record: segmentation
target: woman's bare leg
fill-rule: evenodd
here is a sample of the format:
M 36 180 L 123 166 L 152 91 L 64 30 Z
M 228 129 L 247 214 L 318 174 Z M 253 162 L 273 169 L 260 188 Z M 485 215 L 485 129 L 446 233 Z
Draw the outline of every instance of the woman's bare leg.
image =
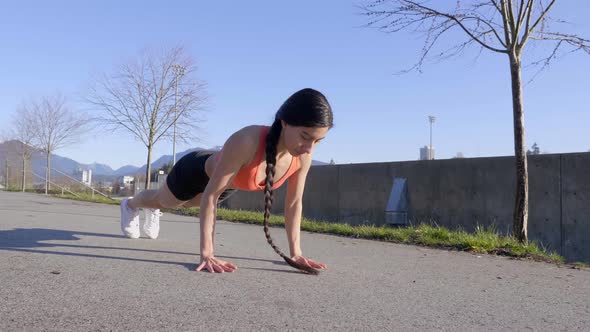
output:
M 190 208 L 191 207 L 200 207 L 200 202 L 202 195 L 202 193 L 200 193 L 195 196 L 195 197 L 188 201 L 183 202 L 182 205 L 184 207 Z
M 181 206 L 187 202 L 183 201 L 177 199 L 171 192 L 166 183 L 163 186 L 156 190 L 145 190 L 140 193 L 132 199 L 128 200 L 127 204 L 131 209 L 144 208 L 158 209 L 165 208 L 172 208 Z

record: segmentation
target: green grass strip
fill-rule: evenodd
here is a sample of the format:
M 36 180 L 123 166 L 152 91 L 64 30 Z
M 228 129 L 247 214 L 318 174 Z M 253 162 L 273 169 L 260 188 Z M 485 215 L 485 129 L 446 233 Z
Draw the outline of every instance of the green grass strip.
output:
M 499 235 L 493 227 L 486 228 L 478 226 L 473 234 L 461 230 L 452 231 L 444 227 L 425 224 L 413 225 L 406 227 L 394 228 L 384 226 L 380 227 L 369 225 L 355 226 L 314 220 L 303 218 L 301 224 L 301 229 L 305 231 L 338 235 L 342 236 L 407 244 L 415 244 L 438 248 L 453 249 L 477 253 L 484 253 L 523 258 L 529 258 L 556 263 L 564 263 L 564 258 L 556 253 L 547 251 L 541 248 L 538 243 L 533 241 L 523 245 L 511 237 Z M 254 224 L 263 224 L 263 216 L 262 212 L 257 212 L 238 210 L 218 209 L 218 218 L 234 222 L 244 222 Z M 282 216 L 272 215 L 269 222 L 270 226 L 279 226 L 284 227 L 284 220 Z M 198 216 L 199 208 L 179 209 L 180 214 Z

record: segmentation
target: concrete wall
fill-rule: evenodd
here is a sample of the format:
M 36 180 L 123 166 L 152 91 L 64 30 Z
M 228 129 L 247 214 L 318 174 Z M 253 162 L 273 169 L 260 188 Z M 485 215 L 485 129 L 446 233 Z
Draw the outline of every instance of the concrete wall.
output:
M 431 222 L 453 229 L 474 230 L 477 225 L 488 226 L 494 225 L 499 232 L 506 234 L 511 232 L 514 203 L 515 173 L 514 157 L 479 158 L 318 166 L 312 167 L 308 176 L 304 198 L 304 216 L 308 218 L 359 225 L 364 224 L 385 225 L 385 209 L 391 190 L 394 178 L 407 178 L 408 217 L 412 223 Z M 557 251 L 571 261 L 590 261 L 590 236 L 590 153 L 529 155 L 529 239 L 541 242 L 548 249 Z M 234 209 L 262 210 L 264 205 L 261 192 L 238 192 L 223 204 Z M 282 213 L 286 185 L 275 192 L 273 213 Z
M 562 251 L 565 257 L 590 262 L 590 153 L 578 154 L 562 155 L 561 164 L 561 194 L 562 203 L 561 226 Z

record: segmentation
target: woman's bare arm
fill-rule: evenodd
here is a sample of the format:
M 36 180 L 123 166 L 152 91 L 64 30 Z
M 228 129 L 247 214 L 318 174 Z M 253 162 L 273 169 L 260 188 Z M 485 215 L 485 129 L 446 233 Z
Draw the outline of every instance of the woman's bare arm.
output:
M 200 241 L 201 263 L 197 269 L 199 271 L 204 268 L 212 272 L 222 272 L 232 270 L 231 267 L 227 268 L 226 264 L 217 264 L 220 260 L 214 258 L 213 238 L 214 238 L 213 230 L 216 217 L 215 213 L 217 201 L 222 192 L 229 186 L 241 167 L 249 161 L 255 152 L 256 146 L 256 141 L 252 139 L 247 130 L 244 129 L 232 135 L 226 142 L 208 183 L 205 190 L 202 195 L 200 205 Z
M 306 154 L 301 156 L 301 167 L 299 171 L 295 173 L 289 178 L 287 192 L 285 198 L 285 228 L 289 245 L 291 258 L 297 262 L 315 268 L 326 268 L 325 264 L 318 263 L 308 258 L 304 258 L 302 252 L 300 244 L 300 229 L 302 214 L 302 201 L 305 185 L 306 178 L 311 165 L 311 155 Z

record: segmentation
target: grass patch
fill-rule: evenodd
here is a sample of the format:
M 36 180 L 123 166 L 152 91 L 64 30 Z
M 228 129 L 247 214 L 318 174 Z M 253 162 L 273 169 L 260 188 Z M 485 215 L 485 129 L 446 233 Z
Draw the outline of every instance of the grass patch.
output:
M 62 193 L 51 193 L 50 196 L 60 198 L 82 201 L 90 202 L 107 204 L 114 205 L 120 205 L 120 201 L 97 194 L 95 194 L 93 198 L 91 194 L 83 193 L 77 193 L 78 197 L 68 193 L 60 194 Z
M 8 188 L 3 188 L 2 190 L 10 192 L 22 192 L 22 188 L 14 187 L 9 186 Z M 28 189 L 26 189 L 26 192 L 32 192 L 32 190 Z
M 582 262 L 575 262 L 577 263 L 573 263 L 573 266 L 577 268 L 590 268 L 590 263 Z
M 120 201 L 111 198 L 105 197 L 99 194 L 95 194 L 94 198 L 91 193 L 76 193 L 76 195 L 66 192 L 65 191 L 63 195 L 61 190 L 57 189 L 52 189 L 48 191 L 48 196 L 49 196 L 74 200 L 91 202 L 118 205 L 120 204 Z M 26 193 L 30 193 L 45 194 L 45 189 L 26 189 Z M 22 189 L 13 187 L 3 190 L 11 192 L 22 192 Z
M 473 234 L 463 231 L 452 231 L 444 227 L 421 224 L 398 228 L 373 226 L 369 225 L 355 226 L 319 221 L 303 218 L 301 224 L 301 229 L 306 231 L 313 232 L 331 234 L 349 237 L 408 244 L 415 244 L 438 248 L 452 249 L 477 253 L 482 253 L 524 258 L 530 258 L 555 263 L 564 263 L 564 258 L 556 253 L 547 251 L 534 241 L 527 244 L 521 244 L 511 237 L 499 235 L 493 227 L 486 228 L 478 226 Z M 218 209 L 218 218 L 234 222 L 244 222 L 254 224 L 263 224 L 263 214 L 259 212 L 236 210 Z M 284 226 L 284 220 L 282 216 L 272 215 L 269 224 L 273 226 Z M 181 214 L 186 215 L 198 216 L 199 208 L 178 209 Z

